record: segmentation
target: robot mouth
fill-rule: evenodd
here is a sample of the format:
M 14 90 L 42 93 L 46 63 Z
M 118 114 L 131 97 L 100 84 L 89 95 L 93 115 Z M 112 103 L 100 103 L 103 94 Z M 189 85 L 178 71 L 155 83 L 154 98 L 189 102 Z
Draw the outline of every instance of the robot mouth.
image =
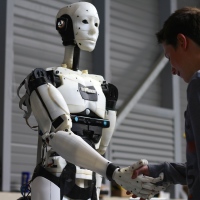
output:
M 90 39 L 82 39 L 85 41 L 96 42 L 97 40 L 89 38 Z
M 96 40 L 94 39 L 80 39 L 79 41 L 89 42 L 92 43 L 96 43 Z
M 95 43 L 96 43 L 96 40 L 93 40 L 89 39 L 88 41 Z
M 87 38 L 82 40 L 92 41 L 96 42 L 96 39 L 92 38 Z

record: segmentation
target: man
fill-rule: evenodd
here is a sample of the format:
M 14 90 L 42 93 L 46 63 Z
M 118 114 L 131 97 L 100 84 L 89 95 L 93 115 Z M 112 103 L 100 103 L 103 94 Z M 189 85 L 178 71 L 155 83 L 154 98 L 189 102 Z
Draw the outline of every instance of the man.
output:
M 164 24 L 163 28 L 156 34 L 158 43 L 162 44 L 166 58 L 168 58 L 172 68 L 172 74 L 181 77 L 188 84 L 187 93 L 187 99 L 188 103 L 185 115 L 185 128 L 187 144 L 187 151 L 186 153 L 187 163 L 163 163 L 156 165 L 143 166 L 134 172 L 132 178 L 136 178 L 140 174 L 142 174 L 154 177 L 163 172 L 164 174 L 164 179 L 162 183 L 178 184 L 187 185 L 189 190 L 188 200 L 195 200 L 200 199 L 200 70 L 200 9 L 190 7 L 186 7 L 178 10 L 169 17 Z

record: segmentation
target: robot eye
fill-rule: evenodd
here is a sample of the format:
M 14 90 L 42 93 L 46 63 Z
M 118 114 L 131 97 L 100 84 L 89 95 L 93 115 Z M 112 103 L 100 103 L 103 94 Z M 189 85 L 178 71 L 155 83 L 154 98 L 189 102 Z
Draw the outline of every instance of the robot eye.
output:
M 85 24 L 88 24 L 88 22 L 85 18 L 82 22 Z
M 95 23 L 95 26 L 98 27 L 98 23 Z
M 61 21 L 58 21 L 58 28 L 60 28 L 60 29 L 64 27 L 65 26 L 65 22 L 63 20 L 59 20 Z

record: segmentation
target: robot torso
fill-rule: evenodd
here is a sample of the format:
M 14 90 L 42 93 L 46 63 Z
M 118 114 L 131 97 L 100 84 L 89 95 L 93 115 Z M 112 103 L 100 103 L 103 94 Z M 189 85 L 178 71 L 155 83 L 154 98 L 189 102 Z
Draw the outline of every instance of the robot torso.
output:
M 91 114 L 92 113 L 93 113 L 100 118 L 104 118 L 105 114 L 106 104 L 106 99 L 101 86 L 104 80 L 102 76 L 83 73 L 80 71 L 75 71 L 65 68 L 61 67 L 57 67 L 55 68 L 48 68 L 47 71 L 49 70 L 53 70 L 53 73 L 60 78 L 60 84 L 57 88 L 60 92 L 64 98 L 71 114 L 77 114 L 81 113 L 86 116 Z

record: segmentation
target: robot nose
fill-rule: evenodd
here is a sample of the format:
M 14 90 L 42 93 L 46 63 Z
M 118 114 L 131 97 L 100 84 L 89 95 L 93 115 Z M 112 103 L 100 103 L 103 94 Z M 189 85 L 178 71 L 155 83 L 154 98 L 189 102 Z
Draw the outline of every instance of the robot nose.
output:
M 91 36 L 92 35 L 96 33 L 97 31 L 95 26 L 92 26 L 88 32 Z

